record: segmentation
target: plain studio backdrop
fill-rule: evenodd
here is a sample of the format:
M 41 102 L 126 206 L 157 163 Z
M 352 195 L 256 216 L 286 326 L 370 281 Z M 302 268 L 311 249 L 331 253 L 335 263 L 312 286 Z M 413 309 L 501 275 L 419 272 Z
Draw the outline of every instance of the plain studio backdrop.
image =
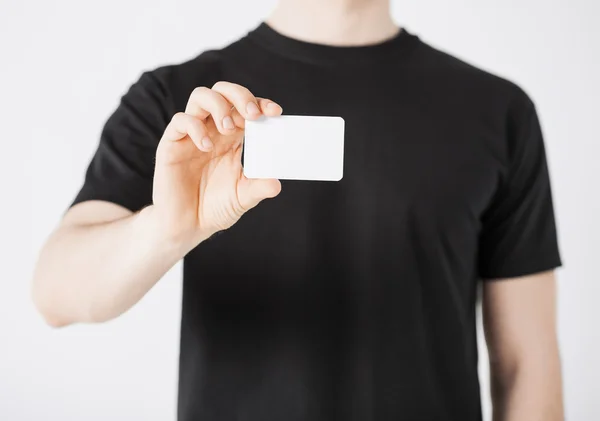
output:
M 275 0 L 256 1 L 150 0 L 127 0 L 95 2 L 68 0 L 0 0 L 0 111 L 2 152 L 0 156 L 1 215 L 0 222 L 0 420 L 26 421 L 50 418 L 64 421 L 99 420 L 175 420 L 181 289 L 181 265 L 177 265 L 140 303 L 116 321 L 94 326 L 77 325 L 58 331 L 45 326 L 30 301 L 30 280 L 37 253 L 81 185 L 85 169 L 95 149 L 102 126 L 127 88 L 144 71 L 164 64 L 184 61 L 207 49 L 224 46 L 256 26 L 275 4 Z M 597 385 L 600 375 L 600 304 L 600 197 L 600 140 L 598 135 L 600 86 L 600 2 L 596 0 L 398 0 L 392 4 L 396 21 L 435 46 L 518 83 L 533 97 L 541 117 L 546 138 L 564 265 L 559 272 L 559 329 L 568 420 L 600 420 L 600 396 Z M 485 419 L 490 420 L 487 353 L 480 342 L 480 368 Z

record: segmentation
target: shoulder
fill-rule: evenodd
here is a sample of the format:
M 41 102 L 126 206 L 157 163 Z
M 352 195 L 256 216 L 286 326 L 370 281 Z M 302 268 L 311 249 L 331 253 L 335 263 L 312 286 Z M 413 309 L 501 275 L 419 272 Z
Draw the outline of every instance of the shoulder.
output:
M 501 110 L 507 111 L 514 108 L 525 110 L 533 107 L 533 103 L 530 97 L 521 86 L 508 79 L 484 69 L 455 56 L 423 42 L 418 52 L 415 62 L 423 77 L 424 83 L 429 83 L 441 90 L 457 96 L 477 107 L 490 108 L 497 112 Z
M 165 102 L 169 102 L 176 112 L 183 109 L 191 92 L 198 86 L 211 86 L 221 78 L 222 70 L 223 53 L 222 50 L 210 50 L 184 62 L 166 65 L 147 70 L 142 73 L 136 84 L 151 95 L 154 95 L 160 98 Z

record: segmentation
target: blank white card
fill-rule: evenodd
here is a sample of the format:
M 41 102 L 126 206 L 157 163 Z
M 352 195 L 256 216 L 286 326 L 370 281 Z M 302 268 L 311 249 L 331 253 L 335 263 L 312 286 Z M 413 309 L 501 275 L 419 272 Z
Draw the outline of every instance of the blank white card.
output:
M 249 178 L 272 178 L 294 180 L 330 181 L 340 181 L 343 176 L 344 146 L 344 120 L 340 117 L 302 116 L 281 116 L 277 117 L 266 117 L 253 121 L 246 121 L 244 151 L 244 174 Z

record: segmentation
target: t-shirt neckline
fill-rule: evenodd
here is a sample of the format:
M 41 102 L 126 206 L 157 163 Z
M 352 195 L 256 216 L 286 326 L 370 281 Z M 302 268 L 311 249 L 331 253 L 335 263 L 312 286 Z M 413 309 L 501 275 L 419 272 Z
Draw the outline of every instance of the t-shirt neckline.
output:
M 266 23 L 262 22 L 256 29 L 248 33 L 247 38 L 273 52 L 291 59 L 308 62 L 313 64 L 334 65 L 367 65 L 373 63 L 379 63 L 401 58 L 420 42 L 418 37 L 401 28 L 393 37 L 378 43 L 360 46 L 335 46 L 298 40 L 282 34 L 278 32 Z

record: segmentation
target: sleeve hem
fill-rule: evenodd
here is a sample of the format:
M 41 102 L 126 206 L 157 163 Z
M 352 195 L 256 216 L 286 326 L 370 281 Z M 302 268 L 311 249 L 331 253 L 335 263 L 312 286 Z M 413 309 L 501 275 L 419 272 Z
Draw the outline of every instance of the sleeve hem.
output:
M 94 200 L 110 202 L 123 207 L 133 212 L 136 212 L 151 204 L 137 195 L 127 194 L 119 194 L 114 191 L 102 191 L 91 188 L 84 186 L 79 192 L 74 200 L 69 207 L 70 208 L 80 203 Z
M 495 270 L 485 271 L 480 271 L 480 278 L 484 281 L 493 281 L 511 278 L 516 278 L 531 275 L 556 269 L 563 265 L 561 258 L 557 255 L 544 258 L 536 259 L 531 259 L 530 261 L 519 264 L 508 264 L 503 267 L 496 268 Z

